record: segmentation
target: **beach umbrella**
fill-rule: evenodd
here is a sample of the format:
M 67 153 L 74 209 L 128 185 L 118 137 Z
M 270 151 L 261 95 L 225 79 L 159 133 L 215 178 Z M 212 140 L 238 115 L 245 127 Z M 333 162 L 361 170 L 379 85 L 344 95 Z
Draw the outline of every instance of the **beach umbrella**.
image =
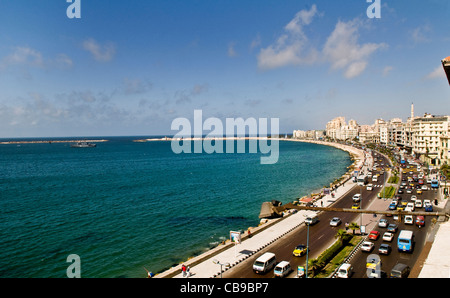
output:
M 449 56 L 441 61 L 445 72 L 450 86 L 450 56 Z

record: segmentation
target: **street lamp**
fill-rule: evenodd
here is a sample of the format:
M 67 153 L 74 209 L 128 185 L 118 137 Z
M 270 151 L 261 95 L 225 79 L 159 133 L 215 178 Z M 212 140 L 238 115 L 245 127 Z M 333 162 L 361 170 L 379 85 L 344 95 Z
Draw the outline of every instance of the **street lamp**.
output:
M 220 278 L 222 278 L 222 266 L 228 267 L 231 265 L 228 263 L 220 263 L 216 258 L 215 260 L 214 258 L 213 263 L 216 264 L 220 265 Z
M 310 223 L 306 223 L 307 225 L 307 239 L 306 256 L 306 263 L 305 278 L 308 278 L 308 270 L 309 254 L 309 231 Z

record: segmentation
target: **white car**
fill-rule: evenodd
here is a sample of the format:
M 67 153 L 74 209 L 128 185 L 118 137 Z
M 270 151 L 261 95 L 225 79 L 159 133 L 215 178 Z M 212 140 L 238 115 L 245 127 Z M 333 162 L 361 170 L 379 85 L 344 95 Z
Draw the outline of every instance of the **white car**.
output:
M 382 239 L 384 240 L 382 241 L 386 241 L 391 242 L 393 240 L 394 234 L 390 232 L 385 232 L 383 235 Z
M 355 202 L 359 202 L 361 199 L 361 194 L 355 194 L 353 197 L 353 201 Z
M 378 227 L 386 228 L 388 226 L 388 222 L 387 219 L 381 218 L 383 219 L 380 219 L 378 223 Z
M 427 205 L 431 205 L 431 200 L 425 199 L 423 202 L 423 207 L 426 207 Z
M 416 199 L 415 202 L 415 208 L 421 208 L 422 206 L 422 201 L 418 199 Z
M 414 211 L 415 207 L 414 203 L 413 202 L 409 202 L 408 204 L 407 202 L 407 205 L 405 209 L 405 211 L 411 212 Z
M 332 218 L 330 222 L 330 226 L 334 226 L 335 227 L 341 224 L 341 219 L 337 217 L 333 217 L 335 218 Z
M 428 190 L 428 187 L 425 185 L 424 185 L 420 188 L 423 190 Z
M 366 188 L 366 190 L 369 190 L 367 191 L 372 190 L 373 190 L 373 184 L 368 184 Z
M 411 226 L 414 222 L 413 217 L 412 215 L 405 215 L 404 222 L 406 224 L 411 224 Z
M 374 247 L 374 243 L 373 242 L 365 241 L 362 243 L 361 250 L 366 252 L 370 252 L 372 251 Z
M 416 195 L 412 195 L 411 197 L 411 201 L 413 201 L 417 200 L 417 196 Z

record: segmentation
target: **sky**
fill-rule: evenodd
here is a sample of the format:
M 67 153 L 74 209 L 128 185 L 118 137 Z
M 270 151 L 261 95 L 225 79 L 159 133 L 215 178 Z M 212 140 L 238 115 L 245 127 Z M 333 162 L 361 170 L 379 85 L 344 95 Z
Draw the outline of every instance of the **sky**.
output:
M 123 1 L 111 0 L 79 0 L 81 18 L 69 18 L 66 11 L 71 4 L 64 0 L 0 0 L 0 138 L 34 137 L 152 135 L 175 135 L 170 123 L 181 116 L 193 122 L 194 110 L 202 110 L 203 120 L 210 117 L 224 118 L 279 118 L 280 133 L 290 133 L 294 130 L 324 129 L 327 122 L 338 116 L 354 119 L 360 124 L 373 124 L 376 119 L 400 118 L 406 122 L 413 102 L 416 114 L 450 115 L 450 90 L 440 60 L 450 55 L 450 5 L 448 0 L 380 0 L 380 18 L 368 18 L 367 11 L 371 0 L 317 1 L 299 0 L 144 0 Z

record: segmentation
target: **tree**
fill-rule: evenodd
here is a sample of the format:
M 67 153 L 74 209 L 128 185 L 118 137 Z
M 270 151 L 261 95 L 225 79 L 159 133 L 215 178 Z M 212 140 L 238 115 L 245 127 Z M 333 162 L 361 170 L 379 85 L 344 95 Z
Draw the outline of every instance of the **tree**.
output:
M 322 267 L 322 263 L 321 265 L 318 259 L 310 259 L 308 263 L 308 271 L 311 270 L 312 272 L 312 276 L 316 275 L 321 269 Z
M 335 235 L 335 237 L 340 243 L 342 246 L 344 243 L 345 238 L 346 240 L 346 235 L 347 235 L 346 231 L 342 229 L 339 229 Z
M 359 225 L 355 222 L 351 222 L 353 223 L 350 223 L 349 227 L 352 231 L 354 236 L 355 233 L 355 230 L 360 229 Z

